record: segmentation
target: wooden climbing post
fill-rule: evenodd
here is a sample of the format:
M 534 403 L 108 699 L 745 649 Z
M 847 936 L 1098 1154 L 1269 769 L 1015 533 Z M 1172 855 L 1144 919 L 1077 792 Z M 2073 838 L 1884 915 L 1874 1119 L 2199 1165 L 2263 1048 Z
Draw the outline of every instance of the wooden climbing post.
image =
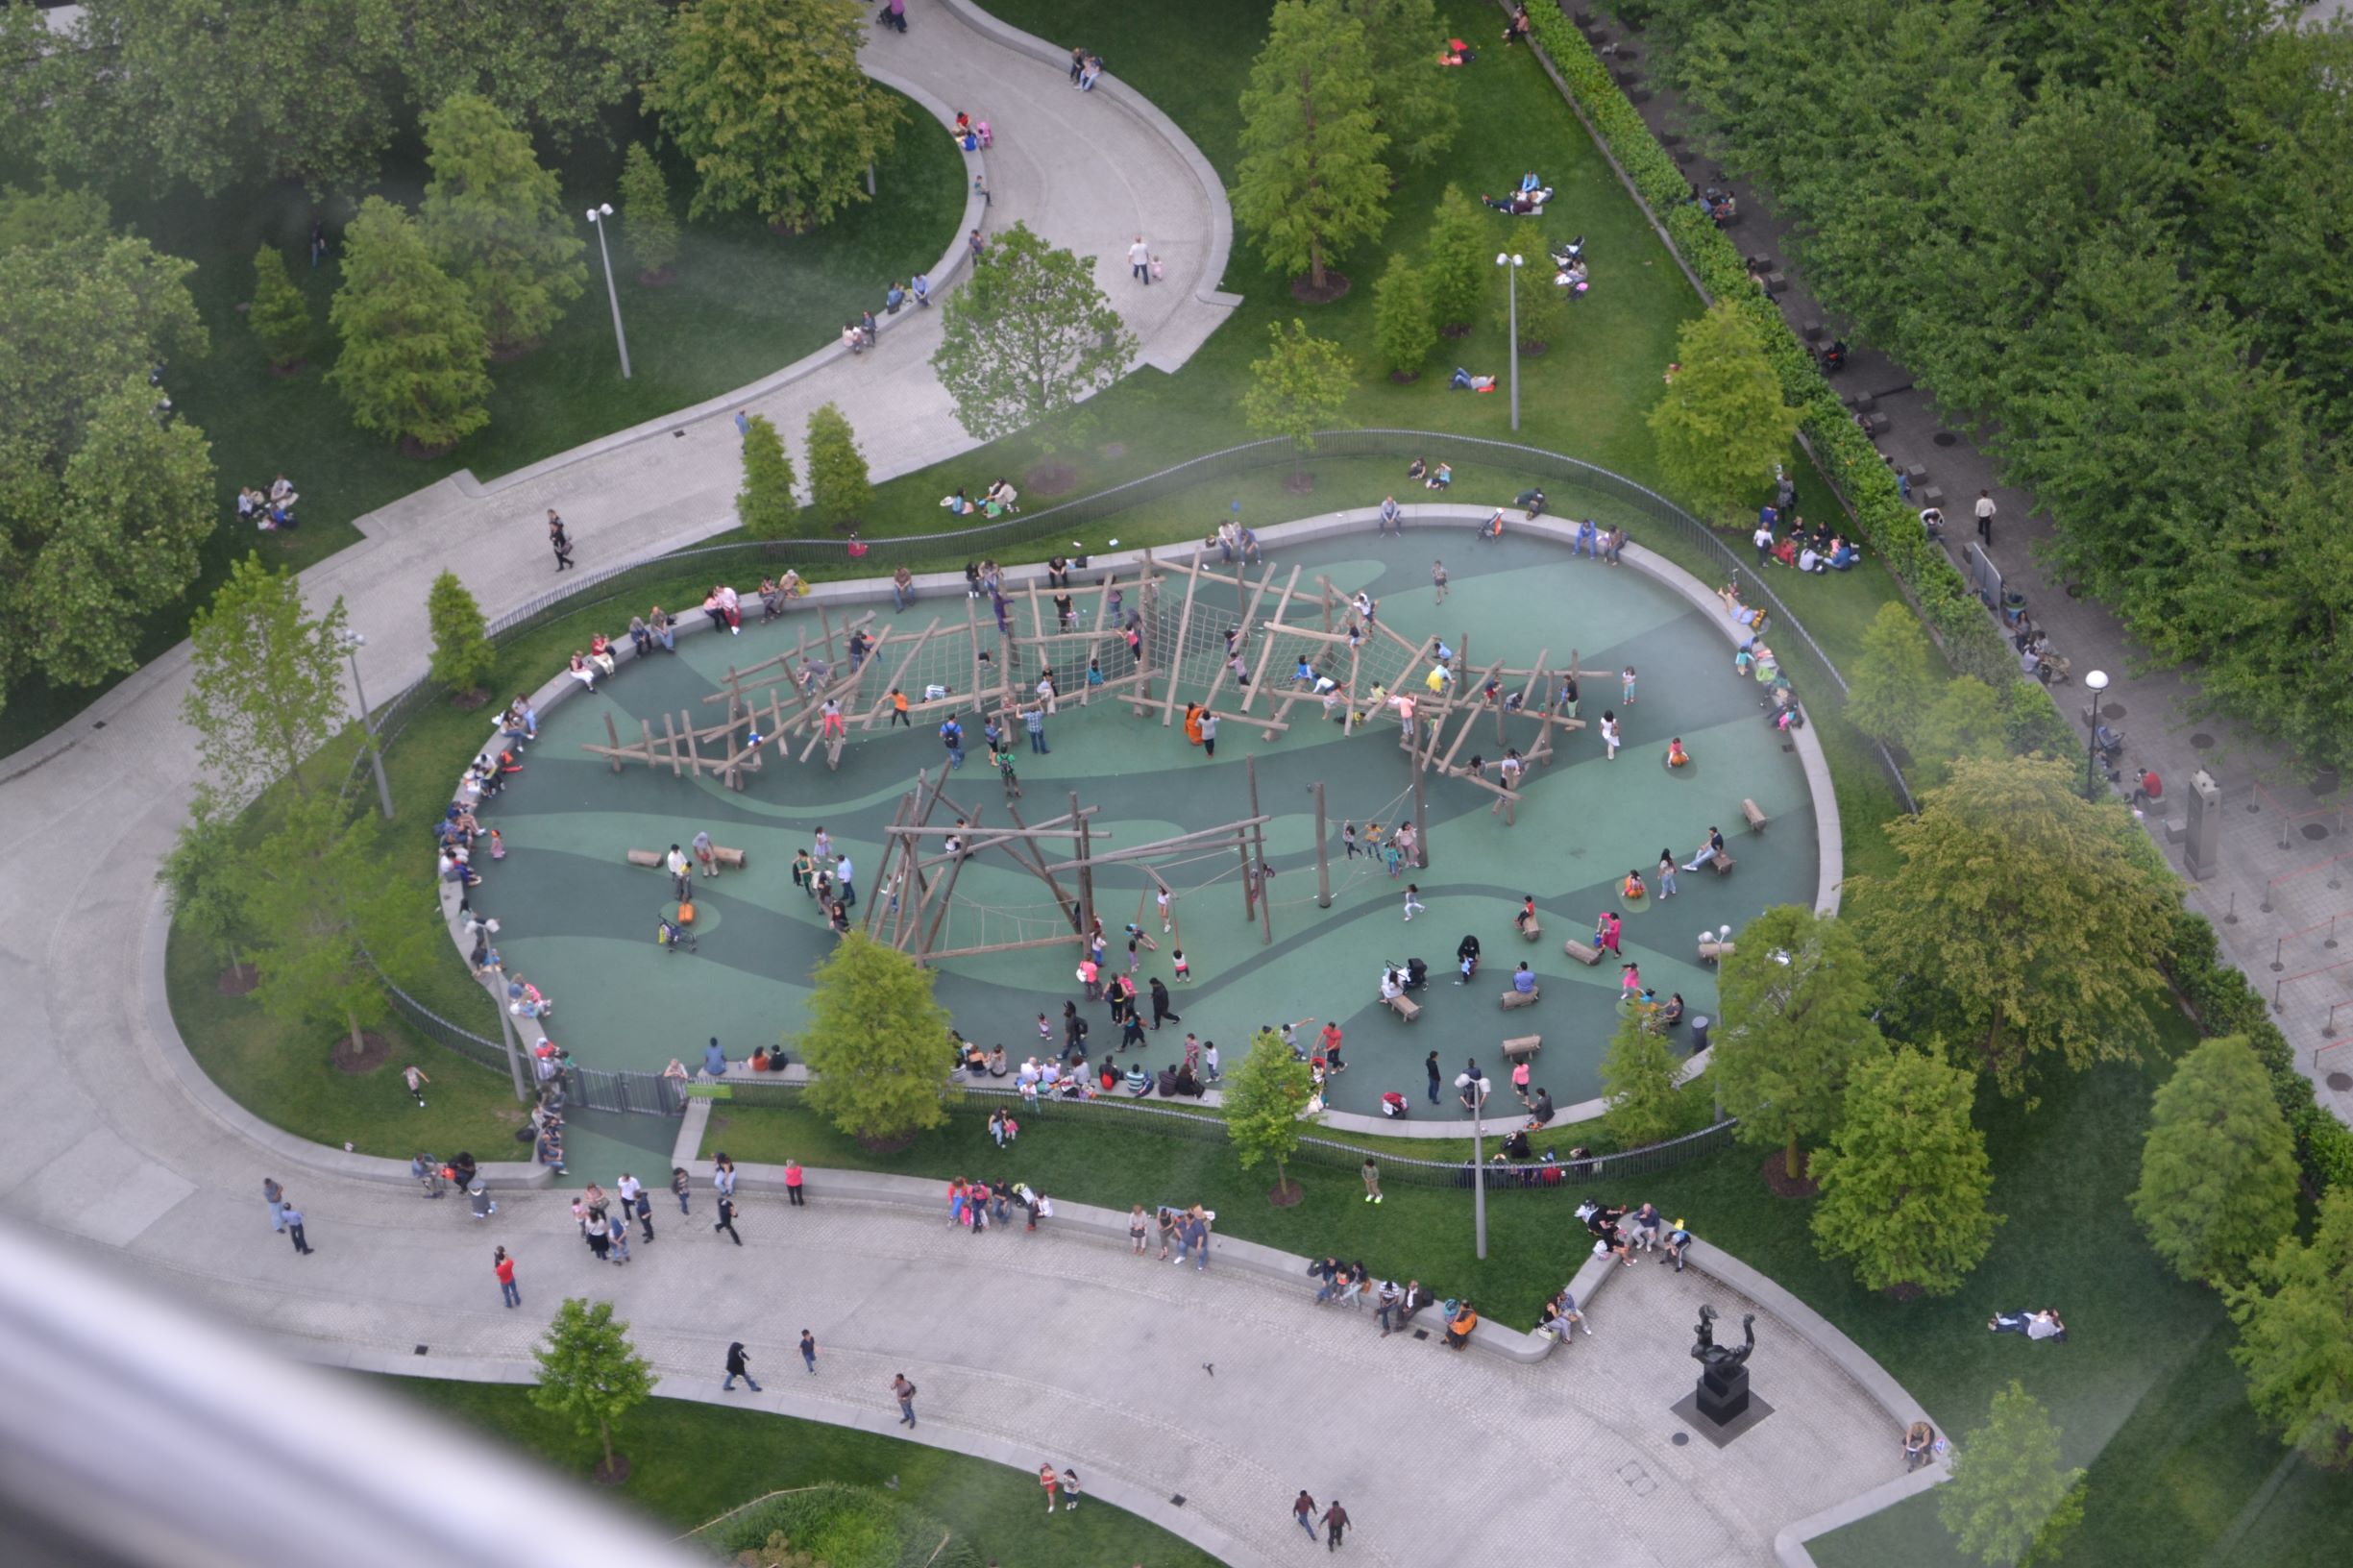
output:
M 1263 820 L 1260 811 L 1255 768 L 1255 756 L 1245 757 L 1250 814 L 1255 821 L 1251 830 L 1255 848 L 1255 869 L 1253 879 L 1256 886 L 1262 932 L 1262 944 L 1271 945 L 1271 910 L 1263 845 Z
M 620 746 L 615 721 L 609 707 L 603 716 L 610 745 L 616 754 L 612 758 L 610 766 L 613 772 L 617 774 L 623 772 L 623 763 L 619 755 Z
M 1327 846 L 1327 825 L 1324 783 L 1319 779 L 1310 787 L 1314 805 L 1314 829 L 1316 848 L 1318 908 L 1330 909 L 1332 903 Z

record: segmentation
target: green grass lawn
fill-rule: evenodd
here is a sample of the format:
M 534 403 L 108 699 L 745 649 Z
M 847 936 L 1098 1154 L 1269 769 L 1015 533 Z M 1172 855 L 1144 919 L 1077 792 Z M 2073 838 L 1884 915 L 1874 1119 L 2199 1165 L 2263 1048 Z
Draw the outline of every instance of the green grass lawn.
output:
M 656 1398 L 627 1418 L 614 1445 L 633 1462 L 629 1479 L 606 1494 L 680 1533 L 772 1491 L 830 1482 L 881 1488 L 895 1480 L 895 1498 L 934 1516 L 972 1544 L 983 1559 L 1032 1568 L 1095 1568 L 1104 1564 L 1152 1564 L 1154 1568 L 1210 1568 L 1216 1560 L 1158 1527 L 1092 1498 L 1079 1508 L 1042 1517 L 1036 1474 L 886 1436 L 761 1412 Z M 397 1378 L 377 1384 L 439 1415 L 527 1452 L 564 1474 L 583 1481 L 599 1452 L 594 1438 L 576 1439 L 569 1424 L 535 1409 L 522 1386 Z
M 298 571 L 357 540 L 353 520 L 462 467 L 485 479 L 750 382 L 836 339 L 844 321 L 878 302 L 889 282 L 931 266 L 956 237 L 965 191 L 962 160 L 944 129 L 911 106 L 897 147 L 877 164 L 878 199 L 808 234 L 779 237 L 750 214 L 719 215 L 684 225 L 674 282 L 646 286 L 627 249 L 627 215 L 615 218 L 613 259 L 634 376 L 622 380 L 595 235 L 582 224 L 589 287 L 537 350 L 494 369 L 489 426 L 445 457 L 418 461 L 355 428 L 324 378 L 335 358 L 327 306 L 341 280 L 338 247 L 315 272 L 306 264 L 306 237 L 314 208 L 301 188 L 278 184 L 236 189 L 217 197 L 116 198 L 115 217 L 164 251 L 197 262 L 190 288 L 212 343 L 208 357 L 168 367 L 167 385 L 182 415 L 207 431 L 218 470 L 221 526 L 204 549 L 202 572 L 184 599 L 151 619 L 136 656 L 150 660 L 184 639 L 189 615 L 254 544 Z M 287 378 L 271 375 L 244 322 L 256 251 L 265 242 L 281 248 L 313 312 L 315 347 L 306 368 Z M 568 213 L 615 198 L 622 150 L 652 134 L 636 116 L 616 113 L 607 124 L 615 146 L 592 139 L 556 164 Z M 53 688 L 38 681 L 12 691 L 0 718 L 0 756 L 43 735 L 95 698 L 102 688 Z M 266 484 L 282 470 L 299 482 L 303 527 L 289 534 L 252 535 L 233 523 L 233 499 L 240 485 Z M 421 146 L 406 138 L 389 154 L 377 192 L 415 207 L 426 182 Z M 693 178 L 673 153 L 666 159 L 676 212 L 682 217 Z M 337 195 L 321 207 L 335 236 L 356 198 Z

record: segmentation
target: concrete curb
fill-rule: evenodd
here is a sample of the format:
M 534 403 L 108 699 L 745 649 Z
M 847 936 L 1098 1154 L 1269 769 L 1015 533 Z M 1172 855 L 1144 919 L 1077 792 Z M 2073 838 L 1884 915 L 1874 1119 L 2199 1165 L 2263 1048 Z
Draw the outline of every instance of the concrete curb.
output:
M 577 463 L 726 414 L 751 401 L 772 394 L 851 355 L 838 340 L 809 354 L 760 380 L 679 410 L 598 438 L 488 480 L 478 479 L 469 468 L 454 472 L 447 480 L 468 499 L 488 499 Z M 971 175 L 987 173 L 986 157 L 978 152 L 961 153 L 966 168 L 966 201 L 961 225 L 930 274 L 934 301 L 944 300 L 969 263 L 965 236 L 984 224 L 987 205 L 970 187 Z M 953 110 L 925 90 L 887 70 L 868 67 L 869 78 L 903 95 L 935 119 L 944 134 L 953 123 Z M 877 337 L 916 315 L 912 306 L 896 317 L 877 316 Z
M 1241 305 L 1243 296 L 1218 289 L 1230 259 L 1234 230 L 1232 209 L 1221 180 L 1191 139 L 1145 95 L 1128 88 L 1119 77 L 1106 70 L 1093 91 L 1131 115 L 1175 151 L 1194 176 L 1212 214 L 1212 232 L 1201 279 L 1193 294 L 1198 301 L 1229 310 Z M 1063 69 L 1068 60 L 1068 50 L 997 19 L 968 0 L 939 0 L 943 9 L 958 16 L 966 25 L 1003 45 Z
M 944 1213 L 945 1183 L 934 1179 L 803 1166 L 805 1191 L 815 1200 L 849 1200 Z M 1303 1288 L 1310 1260 L 1269 1247 L 1212 1233 L 1212 1254 L 1216 1269 L 1239 1272 Z M 1055 1200 L 1056 1212 L 1040 1234 L 1071 1233 L 1120 1246 L 1129 1245 L 1128 1214 L 1096 1206 Z M 1471 1338 L 1471 1348 L 1515 1362 L 1532 1363 L 1546 1359 L 1553 1342 L 1537 1335 L 1509 1330 L 1483 1316 Z M 782 1166 L 738 1163 L 738 1188 L 748 1192 L 783 1193 Z M 710 1160 L 677 1160 L 699 1183 L 708 1183 L 716 1167 Z M 1442 1347 L 1442 1336 L 1433 1334 L 1432 1348 Z

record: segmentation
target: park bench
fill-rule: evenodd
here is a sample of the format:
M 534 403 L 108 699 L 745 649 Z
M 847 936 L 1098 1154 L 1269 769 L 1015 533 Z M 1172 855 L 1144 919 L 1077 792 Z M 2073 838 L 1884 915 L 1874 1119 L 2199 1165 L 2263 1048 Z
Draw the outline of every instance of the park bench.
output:
M 1533 1005 L 1540 999 L 1540 987 L 1525 992 L 1508 988 L 1502 992 L 1499 1004 L 1505 1010 L 1514 1010 Z
M 1564 953 L 1569 957 L 1589 967 L 1598 966 L 1601 960 L 1600 950 L 1575 939 L 1567 939 L 1563 944 Z
M 1762 832 L 1770 820 L 1752 798 L 1744 798 L 1741 802 L 1741 809 L 1751 832 Z
M 1539 919 L 1532 917 L 1524 921 L 1515 921 L 1515 927 L 1526 941 L 1532 943 L 1539 941 L 1541 937 L 1541 923 Z
M 1728 875 L 1737 862 L 1727 851 L 1719 850 L 1710 857 L 1709 863 L 1719 876 Z
M 1507 1039 L 1502 1043 L 1502 1050 L 1507 1059 L 1515 1062 L 1531 1059 L 1539 1052 L 1541 1045 L 1541 1037 L 1536 1035 Z
M 1417 1020 L 1421 1005 L 1409 995 L 1401 993 L 1394 997 L 1385 998 L 1385 1004 L 1397 1014 L 1404 1022 L 1411 1023 Z
M 1736 943 L 1703 937 L 1698 943 L 1698 956 L 1701 961 L 1718 963 L 1736 952 Z

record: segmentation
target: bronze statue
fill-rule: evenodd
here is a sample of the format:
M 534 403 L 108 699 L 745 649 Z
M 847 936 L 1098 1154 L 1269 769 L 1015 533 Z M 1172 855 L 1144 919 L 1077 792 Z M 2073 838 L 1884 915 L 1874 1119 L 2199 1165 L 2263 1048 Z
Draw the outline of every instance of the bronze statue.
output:
M 1713 1324 L 1718 1314 L 1710 1305 L 1702 1304 L 1696 1341 L 1689 1354 L 1706 1366 L 1728 1368 L 1743 1365 L 1754 1349 L 1753 1314 L 1744 1314 L 1743 1323 L 1746 1343 L 1738 1347 L 1721 1346 L 1714 1342 Z

